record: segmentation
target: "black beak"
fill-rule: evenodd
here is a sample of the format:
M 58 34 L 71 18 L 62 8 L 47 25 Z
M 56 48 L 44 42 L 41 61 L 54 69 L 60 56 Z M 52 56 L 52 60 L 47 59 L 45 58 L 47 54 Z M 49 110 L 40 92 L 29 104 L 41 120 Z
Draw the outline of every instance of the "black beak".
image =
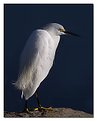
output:
M 75 36 L 80 37 L 79 35 L 68 31 L 63 32 L 67 34 L 67 35 L 71 35 Z

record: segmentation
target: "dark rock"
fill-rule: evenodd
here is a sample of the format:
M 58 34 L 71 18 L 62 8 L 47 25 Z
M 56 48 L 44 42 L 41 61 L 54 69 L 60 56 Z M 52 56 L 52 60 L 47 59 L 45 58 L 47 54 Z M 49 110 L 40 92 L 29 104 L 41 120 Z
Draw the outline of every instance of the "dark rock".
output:
M 59 118 L 64 117 L 68 117 L 66 118 L 71 117 L 71 118 L 74 117 L 81 117 L 85 118 L 83 117 L 89 118 L 93 118 L 93 115 L 85 112 L 81 111 L 74 110 L 70 108 L 52 108 L 52 110 L 43 111 L 39 112 L 41 111 L 31 111 L 30 113 L 22 112 L 4 112 L 4 117 L 8 118 L 9 117 L 27 117 L 25 118 L 30 117 L 61 117 Z

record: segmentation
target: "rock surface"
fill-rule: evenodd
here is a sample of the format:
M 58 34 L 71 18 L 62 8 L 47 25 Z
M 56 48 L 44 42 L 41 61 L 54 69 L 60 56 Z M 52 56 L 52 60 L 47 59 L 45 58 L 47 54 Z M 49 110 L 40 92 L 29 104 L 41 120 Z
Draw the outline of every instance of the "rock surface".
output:
M 24 112 L 26 113 L 22 112 L 4 112 L 4 117 L 7 117 L 5 118 L 10 117 L 26 117 L 24 118 L 31 117 L 56 117 L 54 118 L 58 117 L 60 118 L 63 117 L 68 117 L 66 118 L 72 117 L 70 118 L 75 117 L 81 117 L 85 118 L 83 117 L 89 118 L 93 118 L 93 115 L 85 112 L 81 111 L 74 110 L 70 108 L 53 108 L 52 110 L 46 111 L 41 111 L 43 112 L 37 111 L 31 111 L 31 113 L 28 113 Z

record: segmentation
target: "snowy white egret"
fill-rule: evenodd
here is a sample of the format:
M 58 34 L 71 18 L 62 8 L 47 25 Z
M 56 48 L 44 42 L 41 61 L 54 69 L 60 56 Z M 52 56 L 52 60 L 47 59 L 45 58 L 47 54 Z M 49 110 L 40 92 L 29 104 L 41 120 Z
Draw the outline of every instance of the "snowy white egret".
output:
M 62 25 L 55 23 L 51 23 L 43 27 L 41 28 L 43 29 L 38 29 L 34 31 L 33 31 L 31 35 L 27 41 L 26 45 L 21 55 L 20 62 L 20 67 L 19 76 L 15 84 L 15 85 L 18 89 L 22 91 L 22 98 L 24 95 L 25 100 L 27 100 L 35 93 L 41 82 L 45 79 L 49 72 L 53 64 L 54 59 L 56 50 L 60 40 L 60 35 L 72 34 L 73 35 L 77 36 L 76 34 L 66 31 Z M 38 98 L 37 97 L 38 105 L 41 108 Z

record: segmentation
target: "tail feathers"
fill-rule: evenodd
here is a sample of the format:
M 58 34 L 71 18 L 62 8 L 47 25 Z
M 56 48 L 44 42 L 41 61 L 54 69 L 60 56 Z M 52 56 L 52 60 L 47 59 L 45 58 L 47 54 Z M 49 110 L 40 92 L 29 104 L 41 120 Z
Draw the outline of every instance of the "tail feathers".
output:
M 31 80 L 27 80 L 27 81 L 24 79 L 19 79 L 14 83 L 12 83 L 16 88 L 20 90 L 25 90 L 28 86 L 29 88 L 29 84 L 32 88 L 33 84 Z
M 18 89 L 22 91 L 21 97 L 22 99 L 24 95 L 24 97 L 27 101 L 35 92 L 37 88 L 34 84 L 33 86 L 33 83 L 29 83 L 28 86 L 27 84 L 25 88 L 25 85 L 23 85 L 17 81 L 18 82 L 13 83 L 14 86 Z
M 32 96 L 35 92 L 37 90 L 34 90 L 33 85 L 32 87 L 30 83 L 29 86 L 25 88 L 21 87 L 20 86 L 18 83 L 19 82 L 14 82 L 16 83 L 12 83 L 16 88 L 22 91 L 21 96 L 22 100 L 23 99 L 23 95 L 26 100 Z
M 39 81 L 38 83 L 35 82 L 34 84 L 32 81 L 26 80 L 28 81 L 24 80 L 19 80 L 21 79 L 18 80 L 14 83 L 13 84 L 16 88 L 22 91 L 21 98 L 23 98 L 23 95 L 26 100 L 30 98 L 35 92 L 39 86 L 40 85 Z
M 19 84 L 19 81 L 14 82 L 16 83 L 12 83 L 17 89 L 22 90 L 23 88 L 23 86 L 21 86 L 20 82 Z

